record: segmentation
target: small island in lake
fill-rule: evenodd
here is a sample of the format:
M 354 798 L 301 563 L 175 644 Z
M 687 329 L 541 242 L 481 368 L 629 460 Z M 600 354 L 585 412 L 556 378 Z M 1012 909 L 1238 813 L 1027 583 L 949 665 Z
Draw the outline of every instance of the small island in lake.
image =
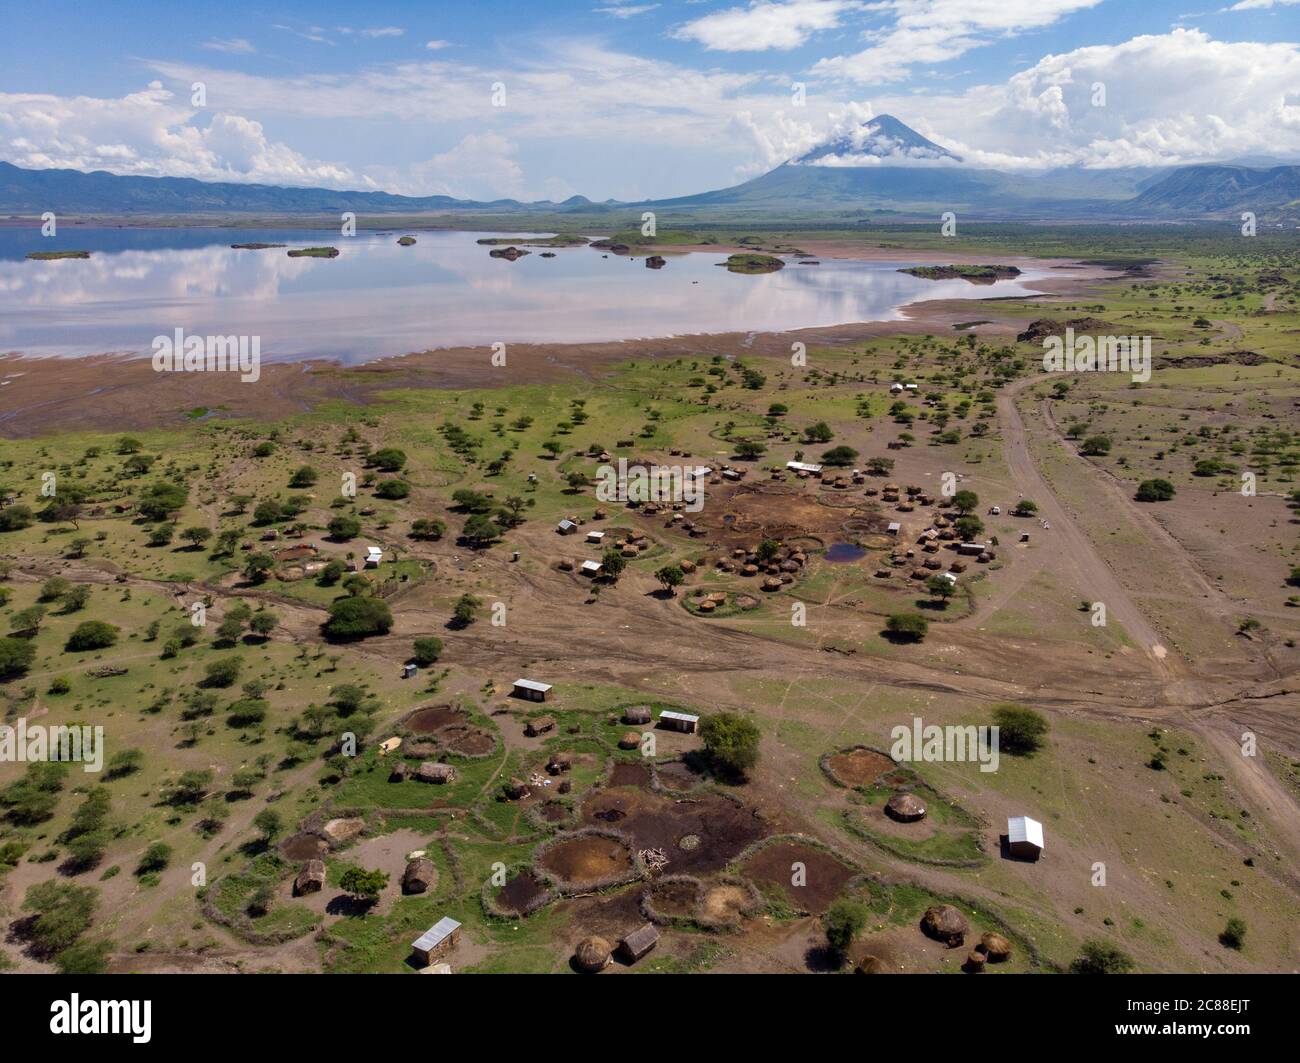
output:
M 252 242 L 248 243 L 239 243 L 230 245 L 232 249 L 255 250 L 272 249 L 286 247 L 287 245 L 283 243 L 269 243 Z
M 85 250 L 68 250 L 64 251 L 35 251 L 27 253 L 26 258 L 32 260 L 39 260 L 43 261 L 67 259 L 86 259 L 90 258 L 90 252 Z
M 287 252 L 289 257 L 306 257 L 329 258 L 337 257 L 340 253 L 337 247 L 313 247 L 297 249 L 292 249 Z
M 784 268 L 785 263 L 782 259 L 769 255 L 753 252 L 731 254 L 725 262 L 717 264 L 727 268 L 729 272 L 752 274 L 757 274 L 774 272 Z
M 1015 266 L 996 265 L 954 264 L 945 266 L 925 266 L 901 268 L 897 271 L 930 280 L 963 279 L 973 283 L 992 283 L 997 280 L 1014 278 L 1022 272 Z
M 415 245 L 417 242 L 415 237 L 406 235 L 399 238 L 397 241 L 398 245 L 405 247 Z

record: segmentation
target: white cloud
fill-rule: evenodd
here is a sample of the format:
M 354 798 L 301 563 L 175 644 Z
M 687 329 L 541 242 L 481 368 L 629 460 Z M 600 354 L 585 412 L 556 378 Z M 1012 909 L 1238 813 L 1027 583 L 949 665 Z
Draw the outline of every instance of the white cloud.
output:
M 626 3 L 626 0 L 616 0 L 615 6 L 595 7 L 594 12 L 605 14 L 621 19 L 627 19 L 644 14 L 656 9 L 661 5 L 657 3 L 643 4 L 638 5 Z
M 404 35 L 405 31 L 402 27 L 386 26 L 385 27 L 365 28 L 358 31 L 360 36 L 370 39 L 374 39 L 398 37 Z
M 1119 44 L 1084 47 L 1059 55 L 1050 55 L 999 85 L 978 87 L 958 96 L 877 98 L 873 101 L 881 112 L 889 110 L 976 165 L 1007 168 L 1157 166 L 1220 160 L 1255 154 L 1300 157 L 1300 103 L 1295 102 L 1295 86 L 1300 83 L 1300 44 L 1216 41 L 1200 30 L 1175 29 L 1166 34 L 1141 36 Z M 1104 86 L 1105 106 L 1094 106 L 1098 86 Z
M 1276 6 L 1288 6 L 1300 4 L 1300 0 L 1240 0 L 1240 2 L 1224 10 L 1231 11 L 1239 11 L 1265 9 L 1270 9 Z
M 206 49 L 229 54 L 254 54 L 257 50 L 248 40 L 241 38 L 232 38 L 228 39 L 214 39 L 206 42 L 201 46 Z
M 868 84 L 881 84 L 903 79 L 913 65 L 942 63 L 997 40 L 1048 26 L 1071 13 L 1097 5 L 1102 0 L 884 0 L 871 6 L 874 12 L 892 17 L 891 25 L 863 33 L 871 46 L 854 54 L 824 58 L 813 65 L 814 74 Z
M 230 113 L 202 114 L 155 81 L 143 91 L 117 99 L 0 93 L 0 157 L 16 165 L 35 168 L 105 169 L 118 174 L 190 177 L 213 181 L 235 181 L 344 187 L 354 178 L 348 167 L 309 159 L 286 145 L 268 140 L 261 123 Z
M 708 14 L 676 28 L 672 34 L 675 38 L 695 41 L 712 50 L 735 52 L 746 51 L 789 50 L 805 44 L 814 33 L 839 27 L 843 14 L 865 6 L 852 0 L 752 0 L 748 7 L 736 7 Z
M 441 195 L 475 199 L 518 198 L 524 194 L 524 171 L 514 157 L 517 146 L 504 136 L 491 132 L 467 135 L 450 150 L 398 170 L 386 167 L 374 167 L 367 171 L 368 184 L 401 194 L 418 196 Z
M 438 51 L 452 46 L 451 42 L 439 39 L 428 40 L 425 45 L 426 49 L 433 51 Z

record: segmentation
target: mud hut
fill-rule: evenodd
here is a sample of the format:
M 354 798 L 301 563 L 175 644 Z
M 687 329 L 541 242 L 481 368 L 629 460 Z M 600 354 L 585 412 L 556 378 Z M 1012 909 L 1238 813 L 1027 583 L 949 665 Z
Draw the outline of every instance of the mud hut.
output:
M 573 754 L 566 751 L 559 751 L 552 754 L 547 764 L 547 769 L 550 774 L 557 775 L 571 770 L 573 763 Z
M 437 879 L 437 873 L 436 868 L 432 861 L 426 857 L 421 856 L 410 860 L 406 866 L 402 880 L 402 889 L 405 894 L 421 894 L 426 892 L 433 886 Z
M 624 712 L 622 719 L 625 724 L 643 725 L 649 723 L 651 719 L 651 710 L 647 705 L 629 706 Z
M 541 735 L 554 729 L 556 725 L 555 717 L 548 715 L 543 715 L 529 720 L 525 728 L 525 733 L 530 737 L 536 737 Z
M 889 798 L 885 805 L 885 813 L 896 821 L 906 823 L 915 822 L 925 817 L 927 811 L 923 802 L 912 793 L 904 791 L 898 791 Z
M 576 966 L 582 971 L 588 973 L 597 973 L 611 962 L 611 945 L 604 939 L 597 936 L 589 936 L 580 942 L 575 950 L 574 959 Z
M 294 896 L 301 896 L 311 893 L 319 892 L 323 887 L 326 875 L 324 862 L 319 859 L 313 859 L 306 862 L 295 879 L 293 887 Z
M 968 973 L 978 973 L 983 970 L 986 962 L 986 956 L 978 947 L 969 953 L 962 968 Z
M 921 929 L 928 936 L 952 948 L 961 946 L 970 930 L 968 921 L 957 908 L 947 903 L 927 908 L 921 920 Z
M 640 745 L 641 737 L 639 733 L 632 731 L 626 731 L 620 737 L 618 743 L 619 748 L 625 750 L 631 750 L 635 749 Z
M 446 784 L 454 781 L 456 777 L 455 769 L 451 765 L 431 762 L 422 762 L 417 770 L 416 775 L 418 781 L 435 784 Z
M 410 767 L 408 763 L 402 759 L 393 764 L 392 768 L 389 775 L 389 781 L 397 783 L 406 781 L 410 774 Z
M 863 958 L 855 968 L 855 974 L 886 974 L 890 972 L 884 962 L 877 957 L 868 955 Z
M 997 963 L 1003 962 L 1009 958 L 1012 952 L 1012 946 L 1008 939 L 999 934 L 989 931 L 982 936 L 980 947 L 990 962 Z
M 620 953 L 628 963 L 634 963 L 650 952 L 659 941 L 659 930 L 651 923 L 647 923 L 625 937 L 620 945 Z

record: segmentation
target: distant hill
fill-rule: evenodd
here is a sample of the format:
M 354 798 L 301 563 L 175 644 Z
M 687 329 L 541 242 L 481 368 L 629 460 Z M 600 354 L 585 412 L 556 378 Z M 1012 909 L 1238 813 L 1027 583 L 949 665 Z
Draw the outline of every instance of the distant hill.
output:
M 347 191 L 252 184 L 207 182 L 185 178 L 123 176 L 97 170 L 89 173 L 68 169 L 31 170 L 0 161 L 0 210 L 10 213 L 38 213 L 49 210 L 71 213 L 264 213 L 268 214 L 323 213 L 363 210 L 376 213 L 417 212 L 444 210 L 558 210 L 591 208 L 585 197 L 576 196 L 559 205 L 547 201 L 528 205 L 515 200 L 469 201 L 442 195 L 411 197 L 373 191 Z
M 1143 214 L 1171 214 L 1194 215 L 1251 211 L 1257 214 L 1269 214 L 1279 210 L 1294 215 L 1300 207 L 1300 166 L 1287 165 L 1261 169 L 1223 165 L 1195 165 L 1177 169 L 1162 180 L 1150 186 L 1132 201 L 1132 209 Z
M 889 115 L 881 115 L 739 185 L 687 196 L 633 203 L 593 202 L 578 194 L 562 202 L 470 201 L 442 195 L 411 197 L 387 193 L 205 182 L 192 179 L 119 176 L 102 171 L 30 170 L 0 162 L 0 212 L 37 214 L 47 210 L 91 214 L 335 214 L 350 210 L 373 214 L 434 212 L 521 214 L 570 214 L 604 218 L 614 209 L 650 207 L 770 217 L 816 214 L 857 217 L 870 212 L 929 216 L 949 210 L 987 218 L 1135 220 L 1219 216 L 1250 210 L 1262 219 L 1300 218 L 1300 166 L 1193 165 L 1174 169 L 1147 167 L 1100 169 L 1065 167 L 1043 172 L 1006 172 L 961 164 L 960 157 Z

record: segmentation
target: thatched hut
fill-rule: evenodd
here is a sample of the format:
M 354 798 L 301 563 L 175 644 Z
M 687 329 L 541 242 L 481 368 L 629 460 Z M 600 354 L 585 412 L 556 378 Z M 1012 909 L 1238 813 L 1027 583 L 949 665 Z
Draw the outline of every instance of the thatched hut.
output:
M 448 764 L 429 762 L 422 762 L 416 772 L 416 778 L 422 782 L 437 784 L 445 784 L 455 781 L 456 773 L 454 767 Z
M 968 973 L 978 973 L 983 970 L 986 962 L 986 956 L 978 947 L 969 953 L 962 968 Z
M 904 791 L 898 791 L 889 798 L 885 805 L 885 813 L 895 820 L 906 823 L 918 821 L 926 816 L 927 810 L 924 804 L 915 794 Z
M 992 932 L 988 932 L 983 935 L 979 946 L 983 951 L 990 962 L 999 963 L 1008 959 L 1012 952 L 1012 946 L 1008 939 L 999 934 Z
M 293 892 L 295 896 L 301 896 L 311 893 L 319 892 L 323 887 L 326 875 L 325 866 L 321 859 L 311 859 L 304 864 L 293 884 Z
M 573 764 L 573 753 L 566 751 L 556 751 L 549 759 L 547 766 L 548 772 L 553 775 L 557 775 L 570 770 Z
M 402 880 L 402 891 L 407 894 L 419 894 L 427 892 L 437 882 L 437 871 L 433 862 L 426 857 L 422 856 L 410 860 L 405 869 Z
M 630 750 L 637 749 L 641 741 L 641 735 L 633 731 L 626 731 L 620 737 L 618 743 L 619 749 Z
M 539 736 L 554 729 L 556 725 L 555 717 L 548 715 L 542 715 L 529 720 L 526 725 L 525 732 L 529 737 L 534 737 Z
M 855 974 L 885 974 L 889 973 L 889 969 L 883 961 L 877 957 L 869 955 L 863 958 L 855 968 Z
M 623 722 L 627 724 L 638 725 L 643 725 L 649 723 L 651 719 L 651 710 L 648 706 L 640 705 L 627 707 L 624 712 L 622 718 Z
M 947 904 L 931 906 L 925 911 L 920 923 L 922 931 L 932 938 L 945 944 L 950 948 L 960 947 L 964 943 L 965 937 L 970 931 L 969 923 L 963 914 L 954 906 Z
M 574 958 L 576 966 L 581 970 L 587 973 L 597 973 L 611 962 L 611 946 L 606 940 L 598 936 L 589 936 L 581 941 L 575 949 Z
M 504 787 L 505 791 L 507 797 L 513 800 L 519 800 L 528 797 L 531 791 L 527 782 L 519 777 L 512 777 Z
M 392 766 L 389 777 L 389 782 L 402 782 L 406 780 L 410 774 L 410 766 L 405 760 L 398 760 Z

